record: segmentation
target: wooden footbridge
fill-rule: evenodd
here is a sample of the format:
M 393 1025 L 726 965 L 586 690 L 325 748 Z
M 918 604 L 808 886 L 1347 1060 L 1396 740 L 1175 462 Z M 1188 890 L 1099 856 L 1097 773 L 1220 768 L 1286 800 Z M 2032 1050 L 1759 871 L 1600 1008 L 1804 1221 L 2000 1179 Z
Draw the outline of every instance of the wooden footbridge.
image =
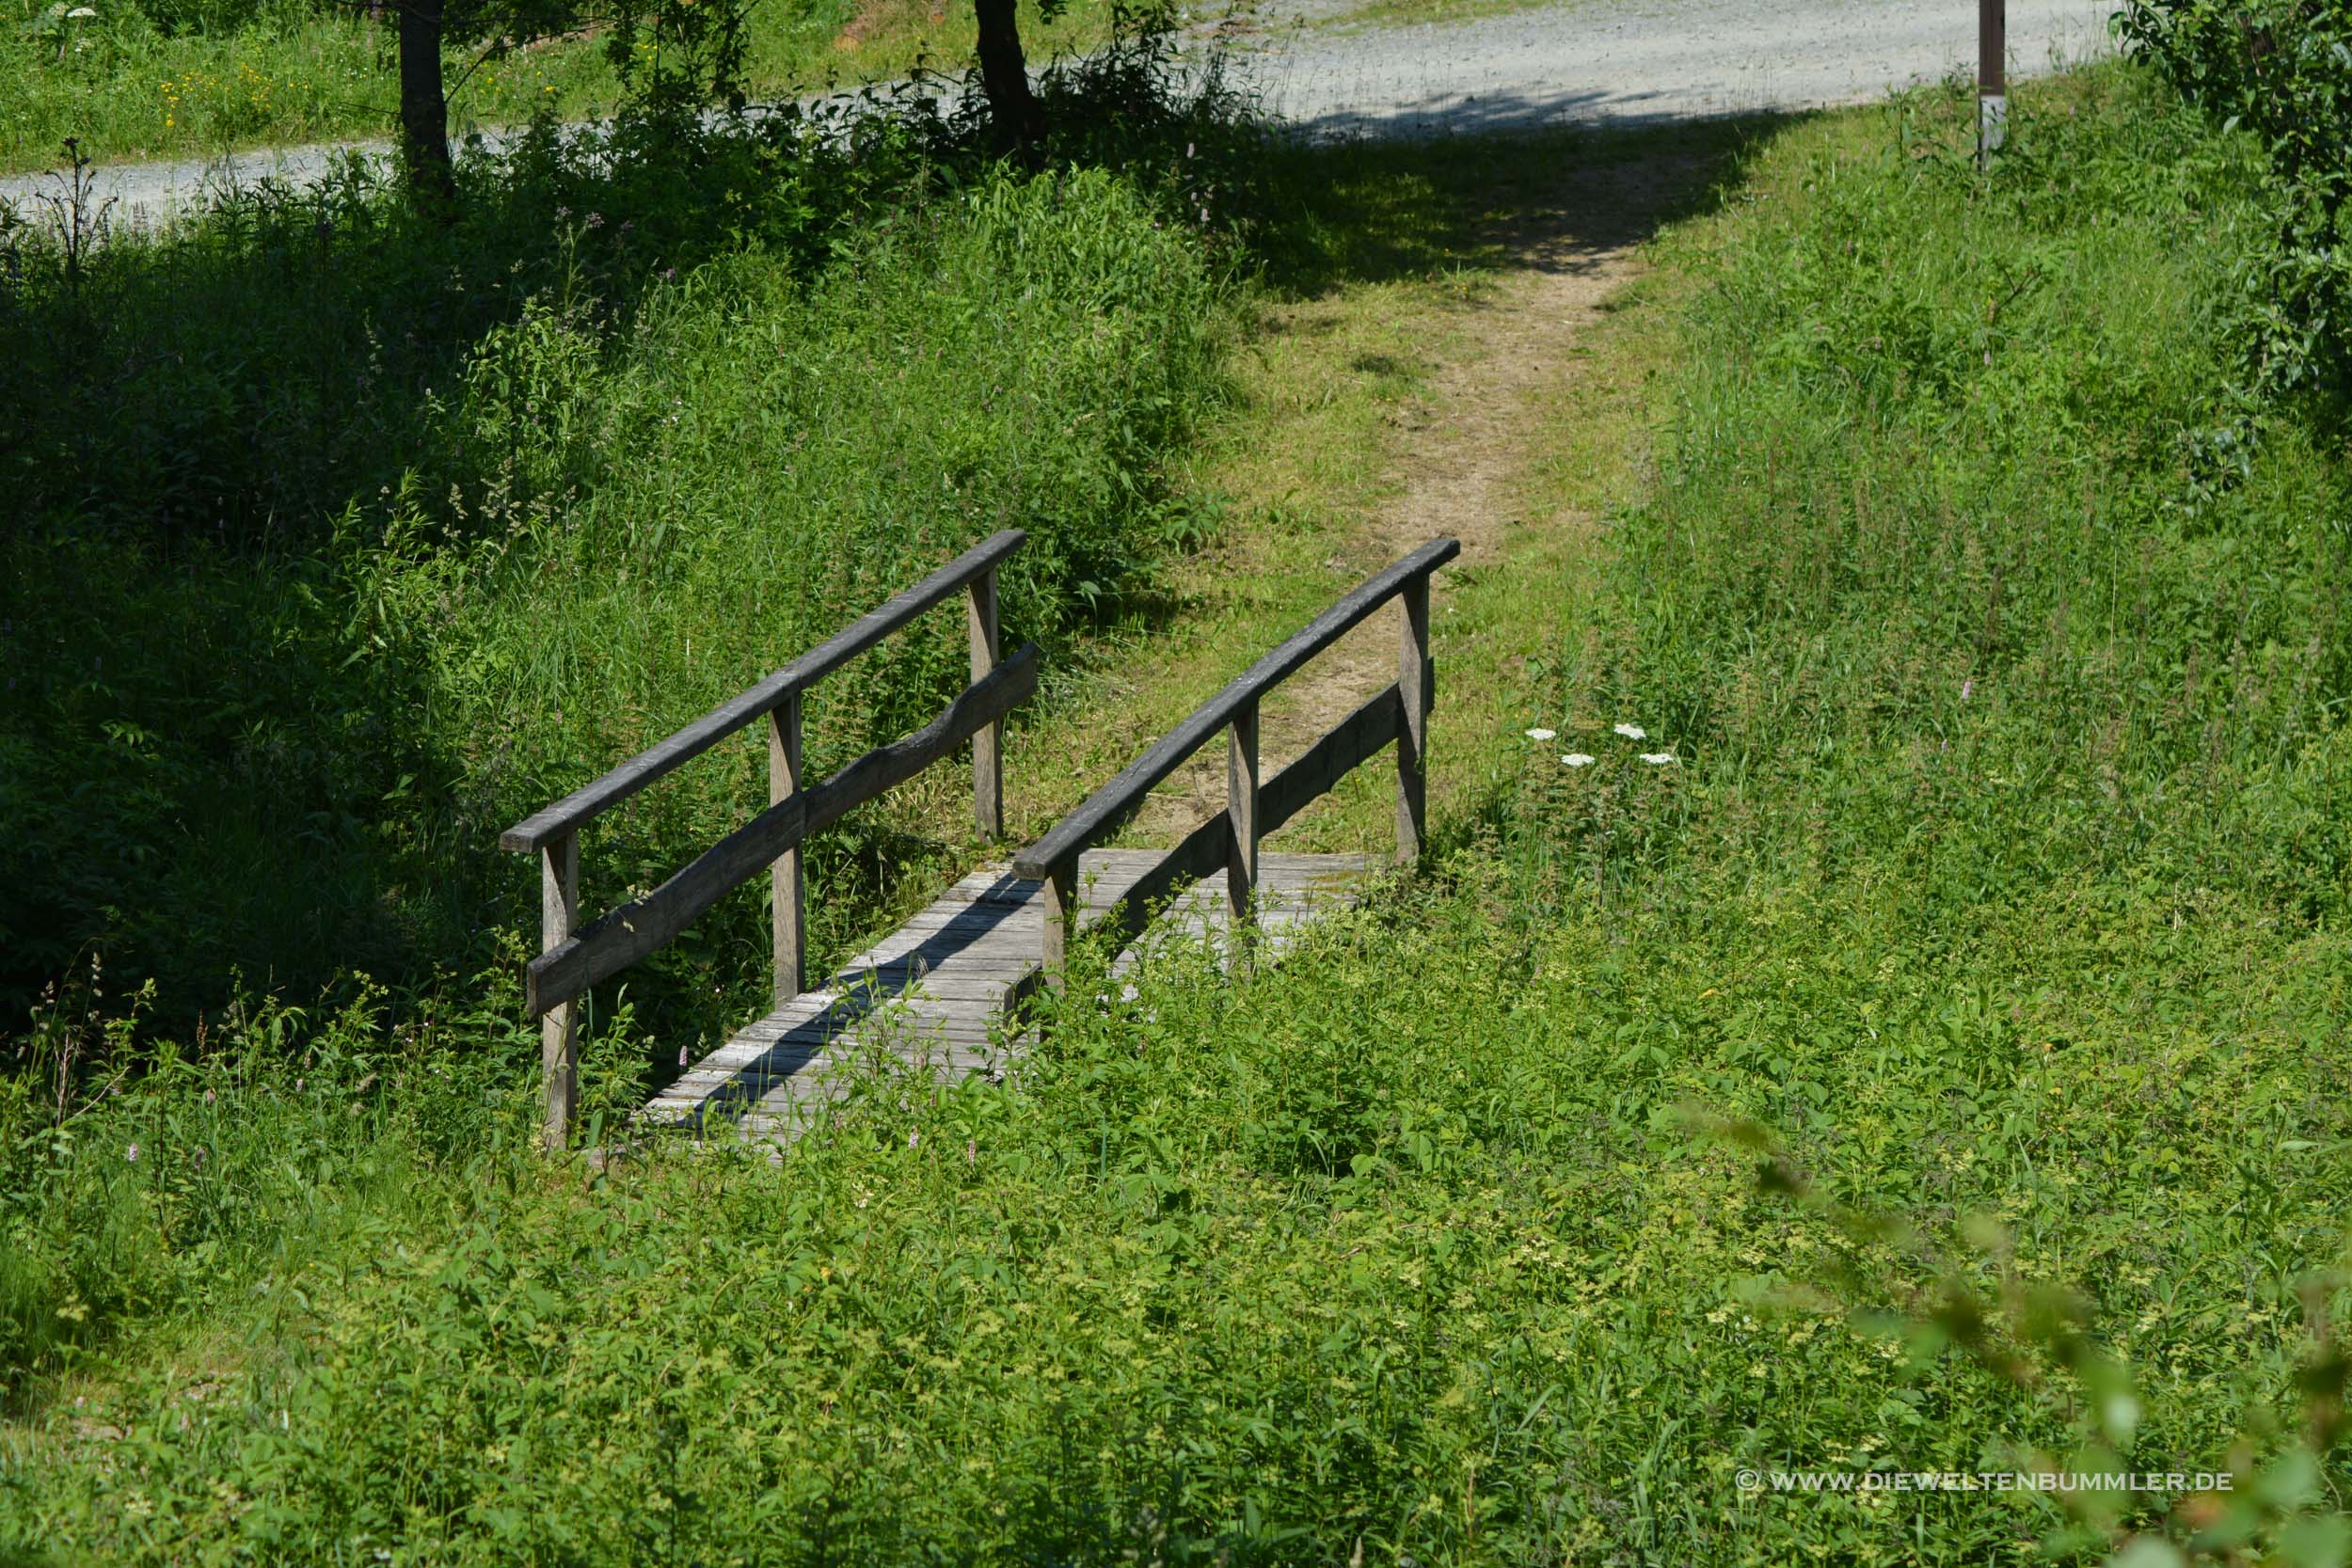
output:
M 995 1065 L 1007 1016 L 1041 985 L 1059 985 L 1073 933 L 1113 921 L 1126 961 L 1154 918 L 1222 941 L 1231 950 L 1276 949 L 1319 910 L 1352 901 L 1377 868 L 1373 856 L 1263 854 L 1260 841 L 1383 747 L 1395 746 L 1397 863 L 1416 860 L 1423 837 L 1426 724 L 1434 695 L 1428 616 L 1430 575 L 1459 553 L 1456 540 L 1438 538 L 1368 578 L 1250 667 L 1009 863 L 983 864 L 894 934 L 807 990 L 801 847 L 811 834 L 970 742 L 976 819 L 985 839 L 1002 838 L 1002 743 L 1005 716 L 1037 689 L 1036 645 L 1000 659 L 995 573 L 1026 534 L 999 532 L 737 697 L 501 835 L 501 847 L 540 858 L 544 948 L 525 973 L 528 1011 L 542 1021 L 548 1140 L 565 1143 L 578 1103 L 577 1016 L 584 993 L 665 945 L 727 893 L 765 869 L 771 879 L 774 1006 L 654 1098 L 645 1119 L 696 1130 L 723 1116 L 757 1134 L 792 1135 L 838 1090 L 841 1065 L 880 1050 L 949 1077 Z M 583 925 L 577 916 L 580 831 L 597 816 L 719 742 L 765 719 L 771 764 L 771 806 L 649 892 Z M 932 721 L 816 783 L 803 779 L 802 704 L 816 682 L 960 591 L 967 612 L 972 681 Z M 1391 599 L 1401 606 L 1399 676 L 1270 779 L 1260 780 L 1259 709 L 1264 694 Z M 1228 741 L 1228 804 L 1167 851 L 1097 848 L 1139 809 L 1149 792 L 1222 731 Z

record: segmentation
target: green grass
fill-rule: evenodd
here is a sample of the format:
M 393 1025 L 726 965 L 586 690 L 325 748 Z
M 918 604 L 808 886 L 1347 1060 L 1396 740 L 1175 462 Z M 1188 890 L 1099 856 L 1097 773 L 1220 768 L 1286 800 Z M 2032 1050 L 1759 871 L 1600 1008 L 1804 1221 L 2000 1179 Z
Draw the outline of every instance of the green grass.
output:
M 1363 0 L 1315 17 L 1319 25 L 1336 28 L 1391 27 L 1458 24 L 1531 9 L 1556 9 L 1567 5 L 1589 7 L 1591 0 Z
M 397 109 L 391 24 L 316 10 L 300 0 L 268 0 L 246 15 L 213 24 L 158 25 L 148 9 L 124 0 L 86 20 L 44 24 L 49 0 L 14 0 L 0 24 L 0 171 L 60 166 L 64 139 L 78 137 L 83 154 L 102 163 L 210 156 L 250 148 L 390 135 Z M 968 5 L 933 11 L 918 0 L 762 0 L 751 10 L 745 71 L 753 94 L 777 98 L 902 75 L 919 63 L 937 69 L 960 69 L 973 55 L 975 31 Z M 547 111 L 564 120 L 612 114 L 624 97 L 598 37 L 547 40 L 494 60 L 453 47 L 446 69 L 454 135 L 519 125 Z M 1097 0 L 1075 0 L 1048 21 L 1025 5 L 1021 19 L 1024 40 L 1040 59 L 1103 41 L 1111 19 Z
M 1642 398 L 1655 440 L 1597 481 L 1575 401 L 1528 484 L 1556 510 L 1617 497 L 1592 548 L 1562 554 L 1540 542 L 1450 588 L 1438 656 L 1491 732 L 1439 734 L 1481 766 L 1451 791 L 1431 874 L 1242 985 L 1170 952 L 1125 1005 L 1071 1006 L 1018 1083 L 934 1092 L 876 1075 L 840 1127 L 784 1158 L 656 1148 L 597 1174 L 530 1153 L 532 1045 L 499 964 L 427 1006 L 373 997 L 310 1019 L 248 1006 L 158 1064 L 87 990 L 39 1016 L 7 1085 L 5 1291 L 18 1409 L 0 1472 L 0 1535 L 26 1561 L 355 1561 L 2096 1562 L 2135 1530 L 2215 1554 L 2341 1564 L 2352 1465 L 2330 1417 L 2344 1382 L 2346 1019 L 2343 456 L 2282 414 L 2234 476 L 2201 465 L 2198 434 L 2224 422 L 2232 288 L 2265 239 L 2249 149 L 2115 66 L 2021 92 L 2010 157 L 1987 180 L 1968 169 L 1966 101 L 1936 93 L 1765 131 L 1720 202 L 1657 239 L 1654 272 L 1591 345 Z M 2230 1499 L 2083 1502 L 2005 1495 L 1743 1497 L 1739 1468 L 2088 1469 L 2233 1469 Z M 586 410 L 653 408 L 752 350 L 651 310 L 644 340 L 600 354 Z M 923 256 L 953 279 L 1001 204 L 1049 196 L 960 198 Z M 634 1020 L 603 1030 L 586 1079 L 607 1118 L 629 1102 Z M 560 363 L 548 315 L 522 312 L 492 342 Z M 1157 279 L 1158 230 L 1123 232 L 1113 274 Z M 760 296 L 723 261 L 704 286 L 754 324 Z M 53 1072 L 70 1048 L 95 1075 L 59 1121 Z M 880 336 L 821 307 L 811 317 L 888 367 Z M 1370 423 L 1348 407 L 1316 429 L 1347 445 Z

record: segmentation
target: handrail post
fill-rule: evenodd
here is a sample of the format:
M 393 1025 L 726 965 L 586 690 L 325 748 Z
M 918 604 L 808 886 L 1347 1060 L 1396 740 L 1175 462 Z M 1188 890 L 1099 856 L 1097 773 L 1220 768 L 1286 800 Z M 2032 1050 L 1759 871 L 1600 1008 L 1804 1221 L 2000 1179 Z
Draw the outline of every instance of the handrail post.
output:
M 805 958 L 804 888 L 801 848 L 797 843 L 771 863 L 772 993 L 775 1005 L 782 1006 L 803 990 Z M 770 800 L 772 807 L 800 790 L 803 767 L 803 694 L 795 689 L 770 712 Z
M 1051 867 L 1041 883 L 1042 942 L 1041 947 L 1041 971 L 1046 984 L 1058 991 L 1065 983 L 1069 942 L 1073 933 L 1077 914 L 1076 859 L 1074 855 L 1067 861 Z
M 1434 675 L 1429 654 L 1429 573 L 1422 573 L 1404 583 L 1398 594 L 1402 611 L 1398 687 L 1402 709 L 1395 749 L 1397 774 L 1396 833 L 1398 864 L 1410 866 L 1422 853 L 1425 826 L 1426 763 L 1426 729 L 1434 697 Z
M 1237 955 L 1248 953 L 1255 933 L 1255 896 L 1259 867 L 1259 701 L 1253 696 L 1234 711 L 1229 732 L 1228 787 L 1229 838 L 1227 885 Z
M 543 1071 L 546 1100 L 545 1143 L 549 1153 L 564 1149 L 579 1102 L 577 1032 L 578 1001 L 567 1001 L 548 1010 L 542 1019 Z M 541 847 L 543 926 L 543 951 L 552 951 L 569 939 L 577 922 L 579 861 L 578 833 L 569 832 Z
M 985 840 L 1000 838 L 1003 832 L 1002 786 L 1002 751 L 1004 721 L 999 718 L 974 736 L 972 754 L 975 815 L 977 831 Z M 999 637 L 996 570 L 993 565 L 967 584 L 967 619 L 969 635 L 971 679 L 977 683 L 997 666 Z

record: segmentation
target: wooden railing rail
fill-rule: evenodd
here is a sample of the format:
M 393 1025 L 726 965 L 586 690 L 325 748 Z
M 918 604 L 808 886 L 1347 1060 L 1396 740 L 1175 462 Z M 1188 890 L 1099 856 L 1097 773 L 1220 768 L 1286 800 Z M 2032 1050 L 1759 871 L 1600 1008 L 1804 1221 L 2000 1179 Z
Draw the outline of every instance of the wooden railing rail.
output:
M 541 1020 L 548 1143 L 561 1148 L 578 1108 L 577 999 L 596 983 L 623 971 L 668 942 L 726 893 L 767 867 L 773 878 L 773 994 L 779 1006 L 803 990 L 805 891 L 799 848 L 807 836 L 972 740 L 975 816 L 984 837 L 1002 835 L 1002 740 L 1004 717 L 1037 689 L 1037 651 L 1033 643 L 999 662 L 996 566 L 1025 542 L 1025 531 L 999 532 L 755 685 L 598 779 L 501 834 L 501 848 L 539 854 L 542 873 L 543 951 L 525 970 L 528 1014 Z M 764 716 L 770 721 L 770 807 L 654 889 L 584 926 L 578 919 L 579 832 L 596 816 Z M 803 696 L 816 682 L 961 589 L 964 590 L 972 682 L 938 717 L 907 737 L 872 750 L 824 781 L 810 785 L 802 779 Z
M 769 713 L 961 588 L 980 583 L 970 597 L 986 600 L 987 635 L 993 658 L 995 631 L 994 568 L 1025 543 L 1025 531 L 1009 530 L 998 532 L 765 679 L 579 790 L 502 832 L 500 847 L 512 852 L 534 849 L 570 832 L 715 744 Z
M 1123 895 L 1117 917 L 1131 937 L 1180 882 L 1225 871 L 1238 932 L 1254 898 L 1260 840 L 1392 740 L 1397 747 L 1396 854 L 1401 864 L 1418 859 L 1424 832 L 1427 717 L 1435 696 L 1428 640 L 1428 587 L 1432 573 L 1459 555 L 1459 541 L 1446 537 L 1433 540 L 1359 584 L 1232 682 L 1014 859 L 1014 874 L 1044 884 L 1043 962 L 1048 982 L 1058 983 L 1078 907 L 1077 871 L 1080 855 L 1128 821 L 1154 787 L 1222 730 L 1228 735 L 1228 807 L 1201 824 Z M 1359 708 L 1273 779 L 1260 783 L 1257 714 L 1263 695 L 1393 597 L 1402 603 L 1399 680 Z

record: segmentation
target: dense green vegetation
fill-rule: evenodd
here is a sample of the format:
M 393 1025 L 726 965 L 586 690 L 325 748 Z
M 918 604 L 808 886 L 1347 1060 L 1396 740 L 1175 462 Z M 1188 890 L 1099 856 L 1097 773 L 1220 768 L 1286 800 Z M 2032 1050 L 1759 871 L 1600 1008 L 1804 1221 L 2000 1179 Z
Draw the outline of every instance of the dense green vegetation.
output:
M 1448 805 L 1433 873 L 1243 984 L 1172 951 L 1127 1006 L 1070 1007 L 1015 1084 L 935 1092 L 876 1075 L 840 1127 L 785 1156 L 653 1147 L 596 1173 L 531 1153 L 533 1042 L 516 1026 L 511 972 L 464 942 L 421 944 L 480 978 L 147 1029 L 94 982 L 36 1010 L 0 1104 L 0 1323 L 18 1419 L 0 1439 L 0 1549 L 28 1561 L 1854 1561 L 2099 1560 L 2135 1530 L 2143 1564 L 2192 1552 L 2344 1562 L 2347 1079 L 2345 454 L 2291 407 L 2223 474 L 2195 444 L 2233 408 L 2237 277 L 2270 243 L 2262 148 L 2119 66 L 2021 92 L 2010 157 L 1977 175 L 1963 99 L 1937 93 L 1760 133 L 1715 210 L 1672 228 L 1607 341 L 1657 352 L 1655 471 L 1545 603 L 1547 657 L 1446 677 L 1502 684 L 1551 739 L 1452 736 L 1490 759 L 1485 785 Z M 683 640 L 726 633 L 687 599 L 734 583 L 722 554 L 773 565 L 763 612 L 814 627 L 871 589 L 846 563 L 1025 519 L 1054 541 L 1021 603 L 1044 628 L 1191 516 L 1152 477 L 1215 395 L 1211 261 L 1120 178 L 890 180 L 888 210 L 827 208 L 698 267 L 675 239 L 604 271 L 616 209 L 534 185 L 554 221 L 505 302 L 397 373 L 436 391 L 399 475 L 280 463 L 352 520 L 280 546 L 309 514 L 261 499 L 81 522 L 62 483 L 9 625 L 96 626 L 93 562 L 140 562 L 131 620 L 293 603 L 324 619 L 203 656 L 285 671 L 287 651 L 380 685 L 279 748 L 233 738 L 293 705 L 264 689 L 210 744 L 251 767 L 351 768 L 352 841 L 495 818 L 678 716 L 628 705 L 683 681 L 682 713 L 769 656 L 689 674 Z M 2236 1470 L 2230 1498 L 1741 1495 L 1740 1468 L 2101 1468 Z M 16 742 L 9 815 L 115 782 L 189 726 L 145 725 L 69 765 Z M 314 275 L 305 213 L 211 240 L 285 290 Z M 369 712 L 426 716 L 419 808 L 362 798 L 398 774 L 366 747 Z M 1457 574 L 1440 657 L 1531 602 L 1505 567 Z M 608 1128 L 643 1070 L 635 1019 L 616 1008 L 585 1074 Z M 754 784 L 748 770 L 621 832 L 652 856 Z M 789 531 L 739 513 L 743 431 L 801 511 Z M 120 459 L 151 511 L 185 492 L 164 443 Z M 153 970 L 183 930 L 123 907 L 114 942 Z M 309 395 L 379 419 L 337 338 Z M 925 690 L 922 645 L 864 698 L 876 723 Z M 88 735 L 99 710 L 47 706 L 8 734 Z M 40 703 L 102 702 L 58 650 Z M 621 698 L 580 710 L 576 667 L 596 659 Z M 322 798 L 259 771 L 240 801 Z M 642 590 L 648 530 L 685 530 Z M 564 733 L 523 732 L 561 693 Z
M 444 230 L 365 188 L 241 202 L 184 234 L 70 257 L 36 250 L 0 310 L 0 397 L 23 418 L 0 463 L 26 515 L 0 549 L 11 684 L 0 697 L 0 798 L 10 819 L 0 1002 L 19 1020 L 40 986 L 101 942 L 126 982 L 155 979 L 175 1017 L 224 999 L 236 972 L 309 995 L 348 965 L 403 983 L 486 958 L 484 932 L 510 916 L 529 870 L 493 854 L 495 833 L 814 643 L 945 555 L 1005 525 L 1034 535 L 1005 583 L 1009 635 L 1052 639 L 1114 598 L 1129 572 L 1191 526 L 1154 468 L 1216 393 L 1212 261 L 1169 214 L 1193 216 L 1216 126 L 1171 119 L 1169 167 L 1141 182 L 1077 166 L 1028 181 L 989 171 L 935 127 L 906 119 L 832 142 L 771 126 L 735 135 L 631 128 L 611 174 L 546 142 L 483 178 L 466 220 Z M 856 753 L 961 681 L 961 629 L 941 617 L 819 691 L 808 721 L 816 766 Z M 598 829 L 586 895 L 608 898 L 715 837 L 762 758 L 746 745 Z M 954 851 L 904 834 L 853 824 L 816 851 L 825 952 L 872 908 L 858 887 Z M 745 968 L 723 924 L 678 954 L 669 996 L 732 1010 Z
M 306 0 L 105 0 L 86 7 L 56 0 L 21 0 L 0 10 L 0 170 L 59 166 L 67 136 L 100 162 L 212 154 L 252 147 L 389 135 L 397 103 L 391 12 Z M 915 66 L 959 69 L 973 52 L 970 7 L 933 7 L 917 0 L 760 0 L 750 8 L 744 83 L 754 93 L 777 96 L 898 75 Z M 565 119 L 612 112 L 624 97 L 601 39 L 593 35 L 545 40 L 510 52 L 452 51 L 447 71 L 455 131 L 517 126 L 547 111 Z M 1075 0 L 1047 17 L 1023 7 L 1022 33 L 1041 55 L 1101 41 L 1109 23 L 1109 8 Z
M 2222 122 L 2246 127 L 2261 139 L 2271 160 L 2265 198 L 2277 232 L 2272 249 L 2250 260 L 2243 275 L 2246 350 L 2255 396 L 2313 392 L 2342 406 L 2352 391 L 2352 237 L 2346 227 L 2346 202 L 2352 192 L 2352 8 L 2341 0 L 2132 0 L 2119 19 L 2137 54 Z

